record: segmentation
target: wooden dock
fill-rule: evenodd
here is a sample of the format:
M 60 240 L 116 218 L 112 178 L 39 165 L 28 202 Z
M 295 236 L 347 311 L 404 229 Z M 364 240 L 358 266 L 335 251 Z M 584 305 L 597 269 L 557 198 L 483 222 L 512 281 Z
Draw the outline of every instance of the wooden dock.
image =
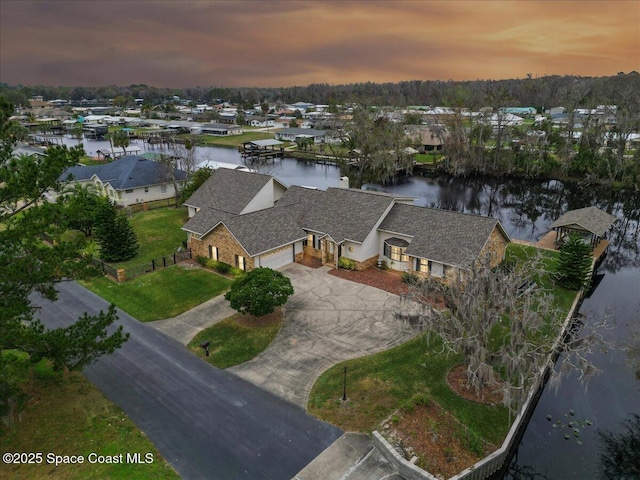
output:
M 559 251 L 556 245 L 556 231 L 550 231 L 537 242 L 533 245 L 539 248 L 550 250 Z M 592 256 L 596 264 L 599 265 L 603 259 L 609 247 L 609 241 L 606 239 L 601 239 L 592 251 Z M 518 241 L 516 242 L 525 244 L 530 242 Z
M 283 158 L 285 155 L 285 149 L 281 146 L 282 142 L 275 140 L 259 140 L 257 141 L 244 142 L 238 149 L 242 156 L 243 160 L 254 161 L 267 161 L 274 160 L 277 158 Z

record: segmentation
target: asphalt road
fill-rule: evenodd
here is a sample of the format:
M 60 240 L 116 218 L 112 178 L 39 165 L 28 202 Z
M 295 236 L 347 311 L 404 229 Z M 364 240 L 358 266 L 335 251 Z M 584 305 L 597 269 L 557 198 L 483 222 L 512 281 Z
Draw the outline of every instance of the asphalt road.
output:
M 339 429 L 309 416 L 301 409 L 292 405 L 228 372 L 214 368 L 187 351 L 183 345 L 120 311 L 120 322 L 131 335 L 129 341 L 112 355 L 103 357 L 83 370 L 85 374 L 107 397 L 127 414 L 156 446 L 160 453 L 184 479 L 287 479 L 291 478 L 338 438 L 342 433 Z M 37 315 L 48 328 L 69 325 L 85 312 L 93 314 L 108 307 L 107 302 L 74 282 L 59 285 L 59 300 L 53 303 L 36 297 L 34 303 L 43 307 Z

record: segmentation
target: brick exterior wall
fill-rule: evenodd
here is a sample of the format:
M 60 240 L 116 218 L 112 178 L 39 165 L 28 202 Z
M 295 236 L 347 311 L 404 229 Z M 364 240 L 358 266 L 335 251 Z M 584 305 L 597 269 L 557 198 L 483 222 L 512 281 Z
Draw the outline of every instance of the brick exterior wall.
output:
M 379 257 L 380 256 L 376 255 L 364 261 L 360 262 L 358 261 L 354 261 L 355 263 L 355 270 L 364 270 L 372 266 L 377 265 L 377 262 Z
M 490 263 L 491 267 L 494 267 L 501 263 L 504 258 L 507 244 L 509 243 L 497 225 L 496 225 L 491 233 L 487 242 L 481 254 L 489 254 L 491 257 Z
M 249 257 L 248 253 L 243 248 L 224 225 L 219 225 L 211 232 L 203 238 L 199 240 L 192 236 L 190 242 L 193 257 L 203 256 L 209 259 L 209 245 L 218 248 L 218 261 L 223 262 L 235 267 L 235 255 L 243 256 L 245 259 L 245 267 L 247 271 L 254 269 L 254 259 Z
M 295 255 L 295 262 L 300 262 L 302 261 L 305 254 L 303 253 L 305 252 L 297 252 Z
M 306 245 L 303 248 L 304 255 L 308 255 L 316 259 L 317 260 L 322 261 L 322 253 L 320 249 L 316 249 L 310 246 Z
M 431 276 L 429 272 L 417 271 L 415 269 L 415 257 L 409 257 L 408 268 L 408 273 L 416 275 L 420 278 L 427 279 Z M 458 269 L 454 267 L 449 265 L 445 265 L 444 277 L 437 277 L 438 280 L 444 283 L 450 283 L 451 278 L 455 276 Z

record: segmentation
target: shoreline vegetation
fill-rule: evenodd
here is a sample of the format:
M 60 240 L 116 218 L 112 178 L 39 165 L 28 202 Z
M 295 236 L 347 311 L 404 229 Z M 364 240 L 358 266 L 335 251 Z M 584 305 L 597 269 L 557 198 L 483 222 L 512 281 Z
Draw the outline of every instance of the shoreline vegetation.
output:
M 449 163 L 444 153 L 440 151 L 420 154 L 416 154 L 412 166 L 406 172 L 409 176 L 422 175 L 420 176 L 438 175 L 451 176 L 455 178 L 460 178 L 477 176 L 500 179 L 519 179 L 549 181 L 555 180 L 565 183 L 573 183 L 587 186 L 592 185 L 621 189 L 640 190 L 640 180 L 636 179 L 629 181 L 614 181 L 593 175 L 578 175 L 562 172 L 560 167 L 556 166 L 546 171 L 526 171 L 521 168 L 472 170 L 456 171 Z M 285 156 L 301 161 L 325 164 L 334 164 L 344 171 L 348 169 L 351 158 L 342 151 L 342 155 L 335 155 L 321 147 L 314 146 L 310 149 L 300 149 L 293 143 L 284 142 Z M 258 139 L 271 138 L 272 134 L 260 132 L 249 131 L 239 135 L 225 138 L 202 135 L 196 135 L 196 145 L 200 147 L 208 147 L 232 149 L 239 149 L 244 142 Z M 183 134 L 176 136 L 176 141 L 182 141 L 190 135 Z M 508 153 L 507 149 L 503 149 L 503 154 Z

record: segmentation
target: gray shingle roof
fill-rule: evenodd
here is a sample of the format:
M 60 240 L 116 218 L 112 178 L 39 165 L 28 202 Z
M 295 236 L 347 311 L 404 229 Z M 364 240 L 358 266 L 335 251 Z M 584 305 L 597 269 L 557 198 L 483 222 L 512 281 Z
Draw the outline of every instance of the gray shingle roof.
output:
M 183 204 L 201 209 L 208 208 L 239 214 L 262 188 L 267 184 L 272 177 L 258 173 L 219 168 L 213 172 L 209 179 Z
M 195 233 L 199 235 L 204 235 L 217 225 L 217 224 L 234 216 L 234 214 L 220 210 L 207 208 L 203 208 L 187 221 L 187 223 L 181 228 L 184 230 Z
M 301 187 L 291 187 L 275 205 L 279 207 L 286 207 L 292 211 L 299 223 L 303 228 L 317 232 L 328 234 L 335 242 L 340 243 L 346 239 L 361 243 L 375 227 L 395 199 L 392 195 L 376 192 L 352 189 L 330 188 L 325 191 L 305 189 Z
M 302 229 L 285 209 L 268 208 L 266 209 L 241 215 L 234 216 L 222 222 L 240 243 L 251 257 L 262 253 L 306 238 L 306 233 Z
M 275 133 L 290 135 L 297 135 L 320 136 L 325 136 L 327 131 L 323 130 L 309 129 L 301 128 L 285 128 Z
M 492 231 L 500 223 L 495 219 L 474 215 L 404 204 L 395 204 L 378 229 L 414 237 L 405 251 L 407 255 L 428 259 L 454 266 L 467 267 L 477 258 L 488 239 Z
M 567 212 L 551 224 L 551 228 L 576 226 L 595 234 L 600 237 L 604 237 L 606 233 L 617 219 L 615 216 L 611 215 L 596 207 L 591 206 L 589 207 L 573 210 Z
M 93 174 L 97 175 L 101 182 L 110 184 L 114 189 L 119 190 L 131 189 L 140 187 L 172 182 L 173 180 L 170 168 L 163 164 L 138 156 L 127 156 L 106 164 L 89 167 L 72 167 L 68 169 L 63 173 L 62 178 L 65 179 L 70 172 L 76 180 L 88 180 Z M 186 172 L 178 169 L 174 169 L 176 173 L 176 179 L 180 181 L 186 179 Z
M 61 177 L 61 181 L 66 181 L 70 176 L 73 180 L 80 181 L 89 180 L 93 175 L 98 173 L 102 169 L 103 165 L 87 166 L 76 165 L 65 170 Z

